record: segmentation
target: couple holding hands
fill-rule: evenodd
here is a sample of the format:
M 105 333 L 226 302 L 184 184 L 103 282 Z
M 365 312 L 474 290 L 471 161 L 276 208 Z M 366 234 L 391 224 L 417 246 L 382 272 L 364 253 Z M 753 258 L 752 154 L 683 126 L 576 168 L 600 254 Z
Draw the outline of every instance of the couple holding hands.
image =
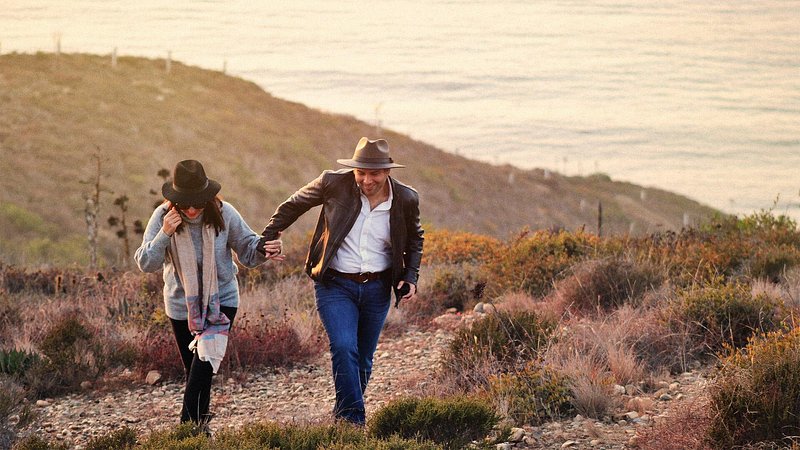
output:
M 165 310 L 170 320 L 186 373 L 186 383 L 180 421 L 206 424 L 210 419 L 209 408 L 212 377 L 224 356 L 230 329 L 238 308 L 239 294 L 233 251 L 242 265 L 254 267 L 268 260 L 283 261 L 280 234 L 311 208 L 322 205 L 305 264 L 305 272 L 314 280 L 316 307 L 329 339 L 336 398 L 333 413 L 335 418 L 361 425 L 365 423 L 364 393 L 371 374 L 373 357 L 381 330 L 389 310 L 392 290 L 397 302 L 415 297 L 423 244 L 423 232 L 419 217 L 419 196 L 415 190 L 390 176 L 391 169 L 405 167 L 392 161 L 386 140 L 361 138 L 351 159 L 336 160 L 346 169 L 326 171 L 293 194 L 277 208 L 260 237 L 249 227 L 235 208 L 217 195 L 221 187 L 219 183 L 207 177 L 200 162 L 193 160 L 180 161 L 175 167 L 172 180 L 161 187 L 166 201 L 154 210 L 145 231 L 142 244 L 135 253 L 136 263 L 142 271 L 153 272 L 163 268 Z

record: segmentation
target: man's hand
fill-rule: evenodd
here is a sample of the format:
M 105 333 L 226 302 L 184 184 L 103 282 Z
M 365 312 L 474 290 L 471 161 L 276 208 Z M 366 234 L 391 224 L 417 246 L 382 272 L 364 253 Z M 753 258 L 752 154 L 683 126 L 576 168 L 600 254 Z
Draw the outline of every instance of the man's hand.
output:
M 415 285 L 402 280 L 398 283 L 397 287 L 398 291 L 402 294 L 407 288 L 407 293 L 403 294 L 400 300 L 410 300 L 416 297 L 416 292 L 417 290 Z

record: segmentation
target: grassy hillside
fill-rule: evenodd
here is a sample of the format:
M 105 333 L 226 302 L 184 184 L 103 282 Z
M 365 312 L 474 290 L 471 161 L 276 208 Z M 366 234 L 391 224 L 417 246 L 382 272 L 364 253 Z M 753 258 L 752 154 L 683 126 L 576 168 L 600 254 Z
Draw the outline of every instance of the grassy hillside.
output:
M 148 192 L 161 186 L 158 169 L 171 169 L 178 160 L 192 158 L 204 162 L 208 175 L 222 183 L 221 195 L 236 205 L 253 228 L 260 231 L 277 204 L 325 168 L 336 168 L 335 159 L 351 156 L 354 145 L 361 136 L 376 137 L 375 127 L 348 116 L 324 113 L 299 104 L 275 98 L 256 84 L 220 73 L 173 63 L 168 74 L 163 60 L 120 58 L 114 69 L 108 57 L 89 55 L 0 55 L 0 247 L 0 261 L 24 264 L 86 262 L 84 206 L 95 171 L 93 153 L 100 149 L 102 155 L 101 242 L 103 264 L 118 264 L 122 245 L 105 219 L 117 212 L 112 199 L 125 193 L 130 199 L 128 221 L 147 220 L 156 197 Z M 409 166 L 392 174 L 421 191 L 423 219 L 427 226 L 484 233 L 503 238 L 524 227 L 595 230 L 598 201 L 602 202 L 606 232 L 639 232 L 681 228 L 686 213 L 695 223 L 715 211 L 679 195 L 647 188 L 612 181 L 605 177 L 564 177 L 539 170 L 526 171 L 468 160 L 384 129 L 396 160 Z M 305 237 L 317 215 L 311 212 L 285 238 L 291 244 Z M 135 249 L 139 236 L 131 238 Z

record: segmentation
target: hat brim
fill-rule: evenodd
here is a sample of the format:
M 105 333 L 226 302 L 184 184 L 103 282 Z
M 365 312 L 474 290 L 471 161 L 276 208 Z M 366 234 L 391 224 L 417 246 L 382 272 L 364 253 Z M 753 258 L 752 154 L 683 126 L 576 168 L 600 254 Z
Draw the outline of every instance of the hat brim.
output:
M 174 189 L 172 182 L 167 182 L 162 185 L 162 195 L 168 200 L 173 203 L 182 204 L 192 204 L 205 203 L 212 200 L 221 189 L 221 185 L 214 180 L 208 178 L 208 186 L 200 192 L 194 192 L 190 193 L 184 192 L 179 192 Z
M 377 169 L 400 168 L 405 168 L 405 166 L 400 164 L 392 163 L 373 163 L 361 162 L 356 160 L 350 159 L 338 159 L 337 162 L 339 164 L 347 167 L 365 169 Z

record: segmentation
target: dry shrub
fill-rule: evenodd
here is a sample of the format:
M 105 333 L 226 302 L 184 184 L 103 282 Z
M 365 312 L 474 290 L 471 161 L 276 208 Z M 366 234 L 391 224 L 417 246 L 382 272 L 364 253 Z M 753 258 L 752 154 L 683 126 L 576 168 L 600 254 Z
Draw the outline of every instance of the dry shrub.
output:
M 487 288 L 490 295 L 496 297 L 508 291 L 522 291 L 534 297 L 542 296 L 551 290 L 554 282 L 563 278 L 571 265 L 589 256 L 595 255 L 602 241 L 597 236 L 581 232 L 570 233 L 566 232 L 553 233 L 545 231 L 539 231 L 532 234 L 525 232 L 508 244 L 504 251 L 495 256 L 483 266 L 487 274 Z
M 483 295 L 485 284 L 480 278 L 477 267 L 470 265 L 440 265 L 428 270 L 430 281 L 426 281 L 424 286 L 420 287 L 420 293 L 413 299 L 402 303 L 405 317 L 412 323 L 419 325 L 426 325 L 434 318 L 453 308 L 460 312 L 470 309 Z
M 712 445 L 717 448 L 728 448 L 762 442 L 768 442 L 786 444 L 800 434 L 800 425 L 797 419 L 800 415 L 800 328 L 785 332 L 774 332 L 754 339 L 745 348 L 737 350 L 723 359 L 720 372 L 710 389 L 712 420 L 709 432 Z
M 465 232 L 446 230 L 427 230 L 425 234 L 425 250 L 423 263 L 427 265 L 436 264 L 459 264 L 464 263 L 473 264 L 487 261 L 502 251 L 503 243 L 492 237 Z
M 702 401 L 682 402 L 673 408 L 673 413 L 658 421 L 652 428 L 641 428 L 638 434 L 639 440 L 638 447 L 643 450 L 712 450 L 708 442 L 707 434 L 711 423 L 708 401 Z
M 562 375 L 538 362 L 531 362 L 520 370 L 497 375 L 490 378 L 487 392 L 496 409 L 519 425 L 526 424 L 538 425 L 548 421 L 557 420 L 570 414 L 572 410 L 568 380 Z
M 458 386 L 464 389 L 481 388 L 487 386 L 486 370 L 508 370 L 524 366 L 529 361 L 536 360 L 541 349 L 548 345 L 556 324 L 541 318 L 533 312 L 509 313 L 498 312 L 487 316 L 472 323 L 471 327 L 458 330 L 443 357 L 443 374 L 452 375 Z
M 588 320 L 574 323 L 559 337 L 558 341 L 549 349 L 548 358 L 557 362 L 557 365 L 568 365 L 568 360 L 574 357 L 576 352 L 594 361 L 606 371 L 614 382 L 622 385 L 649 382 L 652 377 L 643 361 L 636 352 L 635 343 L 640 337 L 639 322 L 642 316 L 641 310 L 626 306 L 601 320 Z
M 236 320 L 266 321 L 271 322 L 284 321 L 288 323 L 295 332 L 304 346 L 311 342 L 316 342 L 324 332 L 316 311 L 313 283 L 306 275 L 298 275 L 284 278 L 268 286 L 261 286 L 254 290 L 242 293 Z
M 658 269 L 647 263 L 637 264 L 618 258 L 605 258 L 582 261 L 570 269 L 571 275 L 556 284 L 553 295 L 561 310 L 580 315 L 587 315 L 607 313 L 626 304 L 638 305 L 646 292 L 653 290 L 662 284 L 665 278 Z
M 693 366 L 711 357 L 703 340 L 703 331 L 695 324 L 686 321 L 684 316 L 675 305 L 677 295 L 672 288 L 664 286 L 657 291 L 650 293 L 646 301 L 647 307 L 637 309 L 638 320 L 636 321 L 637 337 L 632 342 L 635 351 L 649 371 L 656 373 L 666 371 L 670 373 L 681 373 L 688 370 Z
M 571 358 L 560 362 L 559 370 L 567 376 L 572 394 L 571 401 L 576 411 L 584 416 L 599 419 L 610 414 L 612 410 L 618 406 L 618 401 L 614 396 L 612 391 L 613 379 L 611 375 L 605 368 L 603 363 L 590 356 L 575 353 Z

